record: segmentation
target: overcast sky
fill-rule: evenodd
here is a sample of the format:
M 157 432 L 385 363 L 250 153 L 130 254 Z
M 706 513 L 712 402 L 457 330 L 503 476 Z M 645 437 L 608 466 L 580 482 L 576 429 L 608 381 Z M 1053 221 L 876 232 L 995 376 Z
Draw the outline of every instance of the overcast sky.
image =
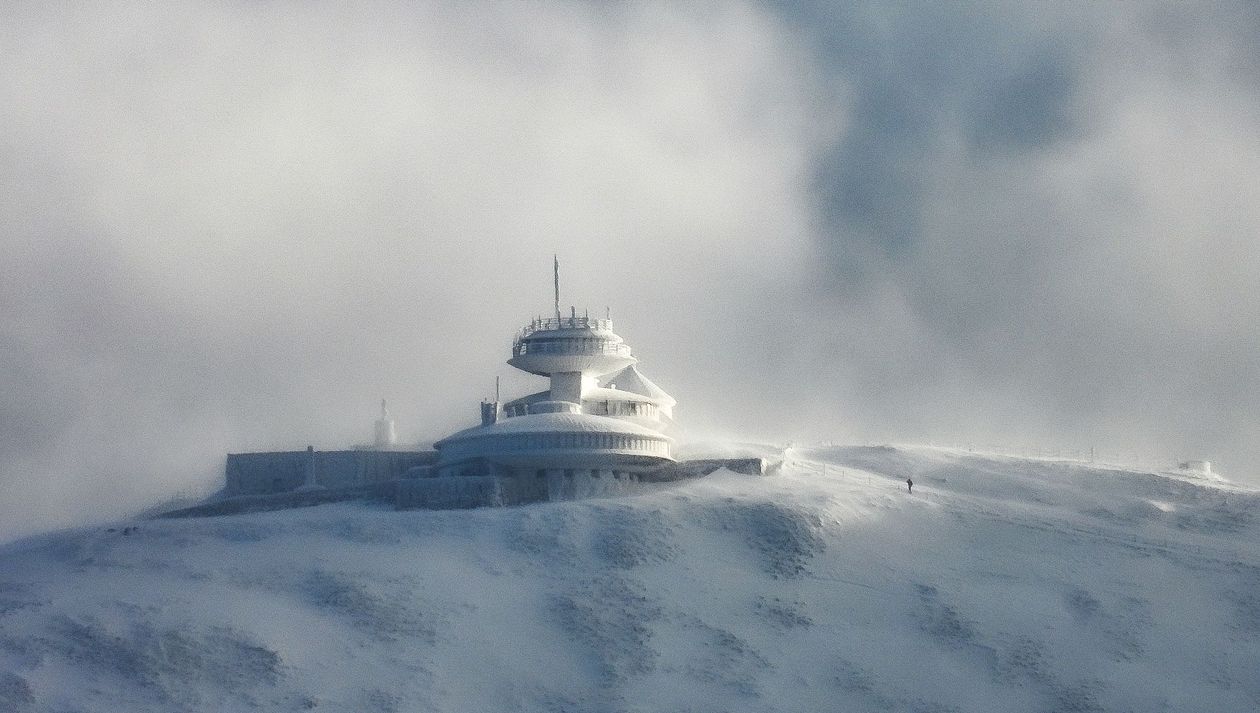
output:
M 551 307 L 551 254 L 561 254 L 564 303 L 611 314 L 651 377 L 677 397 L 690 434 L 768 440 L 911 441 L 1212 459 L 1228 477 L 1260 483 L 1260 5 L 1253 3 L 578 4 L 169 2 L 95 6 L 6 3 L 0 42 L 0 540 L 40 529 L 114 516 L 172 494 L 210 489 L 228 451 L 365 443 L 381 396 L 389 399 L 404 439 L 431 440 L 477 419 L 477 402 L 502 374 L 509 397 L 544 385 L 505 366 L 513 330 Z

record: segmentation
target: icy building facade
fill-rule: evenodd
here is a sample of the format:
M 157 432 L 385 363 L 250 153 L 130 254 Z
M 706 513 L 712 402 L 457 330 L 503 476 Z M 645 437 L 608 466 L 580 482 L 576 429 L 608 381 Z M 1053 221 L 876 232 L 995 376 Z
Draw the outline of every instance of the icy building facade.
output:
M 444 508 L 510 504 L 627 493 L 643 482 L 659 483 L 701 476 L 721 467 L 754 474 L 765 474 L 767 464 L 759 458 L 675 462 L 671 435 L 676 401 L 640 371 L 631 347 L 614 331 L 611 320 L 579 316 L 575 307 L 562 316 L 559 306 L 559 270 L 556 262 L 555 316 L 534 319 L 513 338 L 509 366 L 548 379 L 548 388 L 501 404 L 498 399 L 480 404 L 480 423 L 439 440 L 432 450 L 399 448 L 394 420 L 382 401 L 373 445 L 344 450 L 229 454 L 222 500 L 180 511 L 183 515 L 218 514 L 264 508 L 305 506 L 335 500 L 366 497 L 391 501 L 398 507 Z
M 556 316 L 533 320 L 516 334 L 508 365 L 548 379 L 550 388 L 506 402 L 483 402 L 481 423 L 435 443 L 439 458 L 434 471 L 437 476 L 490 476 L 539 479 L 562 484 L 572 479 L 636 480 L 643 473 L 673 462 L 671 437 L 665 433 L 672 424 L 675 400 L 639 371 L 631 349 L 614 331 L 611 320 L 579 316 L 572 307 L 568 316 L 560 315 L 557 270 Z

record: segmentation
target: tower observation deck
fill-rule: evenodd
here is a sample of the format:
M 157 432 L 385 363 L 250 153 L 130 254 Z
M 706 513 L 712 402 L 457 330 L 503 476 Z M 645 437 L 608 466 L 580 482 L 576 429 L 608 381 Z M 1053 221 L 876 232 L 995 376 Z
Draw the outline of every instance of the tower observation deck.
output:
M 559 314 L 559 270 L 556 262 L 556 317 L 536 318 L 515 334 L 508 364 L 528 373 L 549 378 L 550 388 L 502 404 L 497 401 L 482 404 L 482 424 L 451 435 L 435 444 L 439 454 L 438 472 L 443 475 L 551 475 L 554 470 L 568 477 L 579 471 L 597 479 L 603 474 L 626 478 L 671 460 L 672 439 L 664 432 L 672 426 L 673 399 L 639 372 L 630 346 L 614 332 L 611 320 L 579 316 L 573 307 L 568 318 Z
M 566 372 L 577 372 L 587 376 L 599 376 L 627 367 L 637 362 L 627 344 L 613 332 L 611 319 L 597 319 L 574 316 L 566 318 L 537 318 L 520 331 L 514 341 L 509 365 L 533 374 L 545 376 Z
M 494 399 L 480 403 L 480 423 L 446 436 L 428 450 L 399 448 L 394 420 L 383 400 L 374 445 L 339 451 L 300 451 L 228 454 L 222 501 L 180 510 L 179 514 L 221 514 L 279 507 L 296 507 L 347 499 L 392 497 L 397 507 L 456 508 L 526 503 L 640 492 L 640 483 L 670 481 L 707 474 L 723 464 L 739 472 L 766 473 L 763 459 L 709 460 L 675 463 L 672 439 L 674 399 L 639 370 L 639 360 L 608 319 L 592 318 L 571 306 L 565 318 L 559 308 L 559 260 L 555 264 L 555 317 L 535 318 L 513 336 L 507 364 L 548 382 L 547 388 L 500 404 L 499 379 L 495 378 Z

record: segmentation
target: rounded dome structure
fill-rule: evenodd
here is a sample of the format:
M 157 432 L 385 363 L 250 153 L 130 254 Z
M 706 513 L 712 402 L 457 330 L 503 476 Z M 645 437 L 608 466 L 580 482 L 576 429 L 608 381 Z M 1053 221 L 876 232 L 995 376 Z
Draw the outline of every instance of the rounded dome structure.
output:
M 478 458 L 513 467 L 575 467 L 651 466 L 673 460 L 670 454 L 672 439 L 647 427 L 621 419 L 578 413 L 535 413 L 460 431 L 434 444 L 443 463 L 455 463 Z
M 439 456 L 435 469 L 437 476 L 515 476 L 512 487 L 525 487 L 520 476 L 532 476 L 530 482 L 547 482 L 547 496 L 568 492 L 570 479 L 602 480 L 608 474 L 615 480 L 635 479 L 671 460 L 672 439 L 664 433 L 672 424 L 673 399 L 634 368 L 637 360 L 624 340 L 614 332 L 611 320 L 580 316 L 573 306 L 568 317 L 561 316 L 559 296 L 559 266 L 556 260 L 555 317 L 536 318 L 516 334 L 508 365 L 550 379 L 549 389 L 499 403 L 497 383 L 495 400 L 482 403 L 482 425 L 456 433 L 434 444 Z

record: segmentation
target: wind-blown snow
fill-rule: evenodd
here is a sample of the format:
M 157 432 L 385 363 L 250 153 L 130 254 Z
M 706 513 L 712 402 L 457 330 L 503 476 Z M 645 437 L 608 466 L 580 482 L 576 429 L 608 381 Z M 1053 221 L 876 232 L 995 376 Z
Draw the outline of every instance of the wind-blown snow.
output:
M 459 512 L 403 511 L 356 504 L 220 518 L 150 521 L 45 536 L 0 548 L 0 710 L 7 711 L 756 711 L 1240 711 L 1260 708 L 1260 494 L 1219 482 L 919 448 L 793 449 L 781 474 L 763 478 L 722 473 L 641 496 Z

